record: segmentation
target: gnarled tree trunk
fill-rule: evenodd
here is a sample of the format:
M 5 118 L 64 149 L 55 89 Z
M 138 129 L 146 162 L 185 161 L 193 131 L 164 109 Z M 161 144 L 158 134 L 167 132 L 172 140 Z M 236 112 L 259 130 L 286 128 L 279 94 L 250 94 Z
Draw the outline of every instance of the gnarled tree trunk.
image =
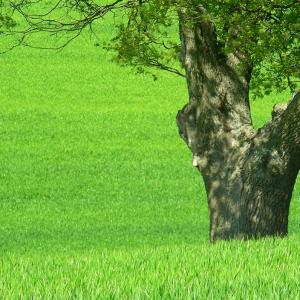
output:
M 288 106 L 280 105 L 275 106 L 273 111 L 272 120 L 259 130 L 255 130 L 252 125 L 249 101 L 249 82 L 251 78 L 251 63 L 246 54 L 236 52 L 226 55 L 222 54 L 215 35 L 213 24 L 206 20 L 190 23 L 180 14 L 180 29 L 182 45 L 182 61 L 186 70 L 189 93 L 189 103 L 177 114 L 177 122 L 180 134 L 190 149 L 193 155 L 193 165 L 198 168 L 203 177 L 207 193 L 210 218 L 210 241 L 221 239 L 241 239 L 254 238 L 271 235 L 286 236 L 288 229 L 289 206 L 294 185 L 300 166 L 300 93 L 296 94 Z M 203 13 L 204 9 L 200 5 L 199 14 Z

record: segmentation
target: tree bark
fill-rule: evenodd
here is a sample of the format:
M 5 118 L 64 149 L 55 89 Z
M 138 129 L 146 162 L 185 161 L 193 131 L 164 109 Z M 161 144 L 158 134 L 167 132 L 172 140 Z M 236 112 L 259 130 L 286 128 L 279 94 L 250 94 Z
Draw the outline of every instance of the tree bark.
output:
M 190 149 L 193 155 L 193 165 L 198 168 L 203 177 L 207 194 L 210 219 L 210 240 L 215 241 L 221 239 L 241 239 L 256 238 L 264 236 L 285 236 L 288 231 L 288 223 L 289 207 L 293 189 L 300 165 L 300 97 L 297 93 L 288 106 L 274 106 L 272 120 L 259 130 L 255 130 L 252 125 L 249 101 L 249 84 L 251 77 L 251 64 L 246 54 L 237 52 L 224 55 L 222 49 L 217 40 L 213 24 L 205 18 L 196 22 L 189 22 L 183 11 L 180 15 L 180 34 L 182 46 L 181 60 L 185 68 L 189 93 L 189 103 L 178 112 L 177 119 L 180 134 Z M 198 5 L 197 10 L 200 16 L 204 14 L 206 9 Z

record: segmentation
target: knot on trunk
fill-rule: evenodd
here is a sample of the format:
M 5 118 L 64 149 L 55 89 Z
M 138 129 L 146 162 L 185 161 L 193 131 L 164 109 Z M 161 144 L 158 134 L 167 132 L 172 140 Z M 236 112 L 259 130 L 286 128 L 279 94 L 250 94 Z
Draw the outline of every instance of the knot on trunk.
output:
M 176 119 L 178 128 L 179 129 L 179 133 L 181 137 L 187 144 L 194 154 L 195 153 L 197 152 L 196 148 L 197 144 L 197 131 L 198 133 L 197 126 L 197 105 L 192 103 L 190 103 L 186 105 L 182 108 L 183 109 L 178 111 Z
M 205 156 L 193 155 L 192 165 L 195 167 L 200 168 L 198 169 L 203 170 L 208 164 L 208 158 Z

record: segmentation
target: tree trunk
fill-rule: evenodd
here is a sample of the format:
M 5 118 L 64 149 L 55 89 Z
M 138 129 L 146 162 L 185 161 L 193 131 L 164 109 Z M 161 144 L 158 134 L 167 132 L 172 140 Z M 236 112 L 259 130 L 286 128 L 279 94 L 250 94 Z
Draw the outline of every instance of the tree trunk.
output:
M 189 103 L 177 114 L 177 122 L 180 134 L 190 149 L 193 155 L 193 164 L 202 173 L 207 194 L 210 219 L 210 240 L 215 241 L 219 239 L 245 239 L 266 236 L 285 236 L 288 231 L 288 219 L 291 196 L 300 165 L 300 97 L 297 93 L 288 106 L 275 106 L 273 112 L 273 119 L 262 128 L 256 131 L 252 126 L 249 102 L 249 83 L 251 76 L 251 65 L 246 53 L 231 53 L 226 55 L 222 53 L 215 34 L 213 24 L 206 20 L 190 23 L 181 12 L 180 19 L 180 28 L 182 47 L 181 59 L 186 71 L 189 94 Z M 206 11 L 200 5 L 197 9 L 199 16 Z

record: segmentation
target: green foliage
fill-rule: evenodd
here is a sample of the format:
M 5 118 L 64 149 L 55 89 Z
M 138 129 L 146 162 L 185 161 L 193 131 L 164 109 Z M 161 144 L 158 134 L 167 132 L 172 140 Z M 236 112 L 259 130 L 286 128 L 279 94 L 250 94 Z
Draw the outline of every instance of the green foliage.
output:
M 168 44 L 170 38 L 174 39 L 175 31 L 170 29 L 178 28 L 178 22 L 176 11 L 189 11 L 191 23 L 198 22 L 202 19 L 209 19 L 215 24 L 219 42 L 223 47 L 224 53 L 239 52 L 248 57 L 253 68 L 251 87 L 253 92 L 257 95 L 269 94 L 274 88 L 278 91 L 282 91 L 288 86 L 295 90 L 296 84 L 293 80 L 300 77 L 298 60 L 300 47 L 299 40 L 300 24 L 298 20 L 300 12 L 298 1 L 240 1 L 230 0 L 226 1 L 220 0 L 206 2 L 207 14 L 200 16 L 192 10 L 196 3 L 189 1 L 177 2 L 159 1 L 148 1 L 148 2 L 130 10 L 129 21 L 120 26 L 119 33 L 114 40 L 115 44 L 112 48 L 117 51 L 119 60 L 128 64 L 138 66 L 151 66 L 151 59 L 172 66 L 172 60 L 178 60 L 180 47 L 179 41 L 173 42 L 171 47 L 163 47 L 162 45 Z
M 170 1 L 155 0 L 144 3 L 140 2 L 136 2 L 127 13 L 125 18 L 122 18 L 117 24 L 118 32 L 111 42 L 106 48 L 110 50 L 114 50 L 117 54 L 114 60 L 124 65 L 129 65 L 135 67 L 139 74 L 149 71 L 148 67 L 153 67 L 161 69 L 165 68 L 176 73 L 177 72 L 175 68 L 178 64 L 178 55 L 179 51 L 178 36 L 178 28 L 174 28 L 174 20 L 176 23 L 176 17 Z
M 157 67 L 163 69 L 162 65 L 183 73 L 179 63 L 180 43 L 178 36 L 178 12 L 190 15 L 191 24 L 208 18 L 215 24 L 219 43 L 223 48 L 224 53 L 234 53 L 238 52 L 248 57 L 253 69 L 251 87 L 254 94 L 260 96 L 268 94 L 273 90 L 282 91 L 288 87 L 292 90 L 296 88 L 296 80 L 300 77 L 298 60 L 299 56 L 299 26 L 298 17 L 300 13 L 298 1 L 247 1 L 221 0 L 207 1 L 205 5 L 207 13 L 201 16 L 194 10 L 197 1 L 173 1 L 152 0 L 145 2 L 136 2 L 127 12 L 126 16 L 117 20 L 118 33 L 108 48 L 114 50 L 117 54 L 115 58 L 119 63 L 133 66 L 140 72 L 144 72 L 150 67 Z
M 272 90 L 283 91 L 288 85 L 292 90 L 296 88 L 296 83 L 292 79 L 300 77 L 298 60 L 299 54 L 299 37 L 300 25 L 299 21 L 300 6 L 298 1 L 253 1 L 217 0 L 215 1 L 209 1 L 208 5 L 212 18 L 216 25 L 219 40 L 225 45 L 225 51 L 230 52 L 241 51 L 250 57 L 253 68 L 252 79 L 251 83 L 252 91 L 257 95 L 270 94 Z

